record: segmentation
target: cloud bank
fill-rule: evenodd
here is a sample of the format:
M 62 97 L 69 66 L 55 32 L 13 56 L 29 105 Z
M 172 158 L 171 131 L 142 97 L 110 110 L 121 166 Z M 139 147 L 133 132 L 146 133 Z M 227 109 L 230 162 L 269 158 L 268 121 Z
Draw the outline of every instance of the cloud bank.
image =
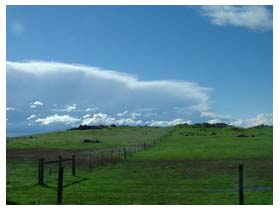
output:
M 254 126 L 258 124 L 272 124 L 272 115 L 261 114 L 256 117 L 248 119 L 232 119 L 230 115 L 218 114 L 211 111 L 209 107 L 209 100 L 211 88 L 205 87 L 193 82 L 185 81 L 164 80 L 142 81 L 135 76 L 120 72 L 93 67 L 74 64 L 69 64 L 53 62 L 45 62 L 31 61 L 29 62 L 7 62 L 7 113 L 8 119 L 7 130 L 8 134 L 17 135 L 16 132 L 22 134 L 27 131 L 30 133 L 43 132 L 67 128 L 81 124 L 94 125 L 109 125 L 113 124 L 118 125 L 126 125 L 135 126 L 139 125 L 158 126 L 171 126 L 185 123 L 190 124 L 193 122 L 207 122 L 211 123 L 222 122 L 243 127 L 247 127 Z
M 209 17 L 211 23 L 217 25 L 221 26 L 230 25 L 238 27 L 244 27 L 253 30 L 262 31 L 266 31 L 271 30 L 273 26 L 272 13 L 267 7 L 263 6 L 201 6 L 201 14 L 204 16 Z
M 209 88 L 204 87 L 192 82 L 184 81 L 159 80 L 149 81 L 141 81 L 134 76 L 119 72 L 110 70 L 104 70 L 99 68 L 79 65 L 50 62 L 7 62 L 7 84 L 8 104 L 24 103 L 38 98 L 49 103 L 56 104 L 75 104 L 67 107 L 63 111 L 72 111 L 76 109 L 75 103 L 78 102 L 80 106 L 92 106 L 99 107 L 112 112 L 120 112 L 124 110 L 136 110 L 145 107 L 155 107 L 159 109 L 171 110 L 175 105 L 183 106 L 192 111 L 202 111 L 208 109 Z M 16 94 L 18 90 L 22 94 Z

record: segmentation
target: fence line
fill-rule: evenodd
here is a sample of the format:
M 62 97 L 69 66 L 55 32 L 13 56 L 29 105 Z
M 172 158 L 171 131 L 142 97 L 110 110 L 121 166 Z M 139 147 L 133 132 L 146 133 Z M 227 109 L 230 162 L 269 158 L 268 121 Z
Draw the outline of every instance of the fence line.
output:
M 38 173 L 38 181 L 39 185 L 44 185 L 44 181 L 45 165 L 48 164 L 54 164 L 58 163 L 58 174 L 57 197 L 57 204 L 62 204 L 63 187 L 63 183 L 64 167 L 62 164 L 64 162 L 71 162 L 72 164 L 72 175 L 75 176 L 76 174 L 76 168 L 77 160 L 76 155 L 72 155 L 72 158 L 64 158 L 64 159 L 60 156 L 59 155 L 58 160 L 53 160 L 47 161 L 46 162 L 44 158 L 39 158 Z M 136 144 L 127 146 L 123 148 L 123 156 L 121 153 L 122 149 L 114 149 L 98 151 L 101 152 L 101 158 L 100 162 L 101 162 L 99 165 L 103 166 L 106 163 L 114 163 L 118 161 L 124 160 L 125 162 L 128 158 L 128 153 L 136 152 L 145 150 L 153 146 L 155 146 L 156 142 L 155 140 L 152 140 L 152 144 L 148 144 L 144 141 L 143 144 Z M 88 154 L 79 154 L 79 156 L 85 156 L 85 155 L 89 156 L 89 163 L 88 165 L 90 169 L 91 169 L 98 166 L 98 163 L 99 162 L 93 160 L 97 160 L 100 158 L 95 154 L 99 152 L 96 152 L 92 151 Z M 170 133 L 169 131 L 167 134 L 159 138 L 159 143 L 165 137 L 171 134 Z M 105 157 L 105 152 L 110 153 L 109 156 Z M 80 158 L 80 161 L 84 162 L 84 158 Z M 114 158 L 114 152 L 118 155 Z

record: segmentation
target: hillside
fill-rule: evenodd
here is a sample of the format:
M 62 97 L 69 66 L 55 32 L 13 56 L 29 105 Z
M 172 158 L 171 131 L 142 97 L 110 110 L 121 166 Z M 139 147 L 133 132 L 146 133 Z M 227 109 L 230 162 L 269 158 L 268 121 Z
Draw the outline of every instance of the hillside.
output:
M 145 150 L 129 153 L 126 161 L 122 160 L 114 163 L 89 169 L 87 159 L 86 164 L 78 166 L 76 177 L 71 176 L 71 171 L 67 166 L 65 172 L 63 204 L 238 204 L 238 164 L 244 164 L 245 204 L 272 204 L 273 169 L 272 171 L 272 139 L 273 128 L 269 126 L 262 126 L 246 129 L 242 129 L 231 126 L 214 127 L 201 124 L 199 125 L 180 125 L 168 128 L 132 127 L 115 127 L 92 130 L 75 130 L 36 135 L 26 138 L 8 139 L 7 148 L 7 156 L 12 151 L 30 151 L 47 149 L 48 153 L 56 148 L 64 149 L 73 152 L 77 150 L 81 151 L 91 148 L 98 148 L 126 146 L 145 142 L 157 142 L 154 146 L 149 147 Z M 21 204 L 54 204 L 56 199 L 57 172 L 55 167 L 46 169 L 46 186 L 42 187 L 37 184 L 37 157 L 25 159 L 13 157 L 7 159 L 7 197 L 8 203 Z M 101 143 L 83 143 L 84 138 L 91 139 L 98 139 Z

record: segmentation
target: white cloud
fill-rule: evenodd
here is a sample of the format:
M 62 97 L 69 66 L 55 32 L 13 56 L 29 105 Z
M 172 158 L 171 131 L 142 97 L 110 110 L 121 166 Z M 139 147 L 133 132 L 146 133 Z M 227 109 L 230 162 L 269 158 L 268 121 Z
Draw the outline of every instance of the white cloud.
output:
M 109 116 L 108 114 L 102 113 L 96 113 L 90 118 L 85 118 L 82 122 L 82 124 L 91 125 L 109 125 L 113 124 L 118 125 L 131 125 L 129 126 L 141 125 L 142 123 L 142 121 L 140 120 L 136 120 L 132 118 L 124 118 L 118 119 L 114 117 Z
M 242 119 L 233 119 L 226 115 L 219 115 L 214 113 L 212 114 L 205 113 L 200 116 L 206 117 L 210 117 L 214 118 L 207 121 L 207 122 L 211 124 L 218 123 L 224 123 L 238 127 L 248 128 L 263 124 L 266 125 L 273 125 L 273 123 L 272 114 L 259 114 L 255 117 Z M 223 116 L 225 117 L 220 117 Z
M 66 105 L 66 107 L 61 109 L 52 109 L 52 111 L 57 112 L 68 112 L 79 111 L 77 109 L 77 105 L 75 104 L 71 105 Z
M 189 120 L 179 119 L 174 119 L 176 120 L 168 121 L 158 121 L 154 120 L 146 122 L 145 124 L 150 126 L 154 126 L 165 127 L 172 126 L 180 124 L 185 124 L 185 123 L 189 124 L 193 123 Z
M 39 101 L 35 101 L 34 103 L 33 101 L 33 105 L 39 106 L 43 106 L 44 104 L 43 103 Z
M 80 122 L 81 120 L 77 118 L 72 117 L 68 115 L 62 115 L 54 114 L 56 115 L 49 116 L 45 118 L 38 118 L 35 122 L 40 124 L 42 125 L 46 125 L 58 123 L 67 124 L 65 125 L 74 124 Z
M 25 32 L 25 27 L 22 23 L 16 22 L 15 22 L 11 24 L 10 27 L 13 33 L 17 35 L 19 35 Z
M 240 27 L 244 27 L 253 30 L 266 31 L 272 29 L 273 23 L 272 16 L 272 12 L 265 6 L 202 6 L 201 11 L 202 15 L 209 17 L 211 22 L 216 25 L 231 25 Z
M 206 121 L 211 124 L 220 123 L 224 122 L 220 119 L 213 119 Z
M 8 107 L 7 106 L 6 111 L 14 111 L 15 109 L 16 108 Z
M 71 64 L 58 63 L 52 62 L 38 62 L 34 61 L 26 62 L 11 62 L 7 61 L 7 97 L 9 104 L 19 104 L 36 97 L 48 102 L 50 104 L 73 104 L 73 101 L 79 101 L 79 107 L 98 107 L 103 111 L 107 113 L 120 113 L 124 110 L 129 110 L 130 113 L 139 113 L 137 110 L 152 107 L 159 110 L 165 110 L 170 117 L 177 118 L 174 108 L 174 106 L 183 107 L 191 112 L 204 111 L 208 110 L 208 96 L 211 89 L 201 86 L 196 83 L 187 81 L 160 80 L 148 81 L 143 81 L 138 79 L 134 76 L 115 71 L 101 69 L 101 68 Z M 69 112 L 75 110 L 75 106 L 67 108 Z M 91 108 L 84 108 L 87 112 Z M 136 118 L 138 114 L 133 114 Z M 21 82 L 15 82 L 20 80 Z
M 240 119 L 234 120 L 229 124 L 231 125 L 239 127 L 244 127 L 246 128 L 255 126 L 263 124 L 266 125 L 273 125 L 273 121 L 272 114 L 258 114 L 256 117 L 252 118 L 244 119 Z
M 134 119 L 138 117 L 141 117 L 143 115 L 141 113 L 133 112 L 129 115 Z
M 159 121 L 153 120 L 144 122 L 141 120 L 137 120 L 133 118 L 122 118 L 118 119 L 107 114 L 103 113 L 95 113 L 91 118 L 87 118 L 82 121 L 82 124 L 93 125 L 109 125 L 113 124 L 118 125 L 127 125 L 134 126 L 141 125 L 156 126 L 163 127 L 176 125 L 180 124 L 184 124 L 186 123 L 191 124 L 191 120 L 177 119 L 169 121 Z
M 232 117 L 229 115 L 223 115 L 212 112 L 206 111 L 208 112 L 201 112 L 201 115 L 199 116 L 204 117 L 216 118 L 223 119 L 229 119 Z
M 27 120 L 31 120 L 37 117 L 37 115 L 34 114 L 30 115 L 27 119 Z
M 118 117 L 121 117 L 127 114 L 128 112 L 126 109 L 124 112 L 118 113 L 117 114 Z
M 85 118 L 82 122 L 82 124 L 91 125 L 108 125 L 113 124 L 113 123 L 116 119 L 117 118 L 113 118 L 108 115 L 104 113 L 98 113 L 94 114 L 91 118 Z
M 134 119 L 138 117 L 142 116 L 142 113 L 136 112 L 128 112 L 127 110 L 123 111 L 125 112 L 117 113 L 117 117 L 130 117 Z
M 74 104 L 71 106 L 72 105 L 67 106 L 66 111 L 69 112 L 75 111 L 77 108 L 76 106 L 78 105 Z
M 93 111 L 97 111 L 99 109 L 97 108 L 86 108 L 85 111 L 88 112 Z
M 83 120 L 84 119 L 91 117 L 91 115 L 89 114 L 87 114 L 83 116 Z
M 37 108 L 39 106 L 43 106 L 44 104 L 43 103 L 39 101 L 34 101 L 36 102 L 31 102 L 30 104 L 30 108 Z
M 132 126 L 141 125 L 143 124 L 142 120 L 137 120 L 130 118 L 124 118 L 116 120 L 115 124 L 118 125 L 128 125 Z

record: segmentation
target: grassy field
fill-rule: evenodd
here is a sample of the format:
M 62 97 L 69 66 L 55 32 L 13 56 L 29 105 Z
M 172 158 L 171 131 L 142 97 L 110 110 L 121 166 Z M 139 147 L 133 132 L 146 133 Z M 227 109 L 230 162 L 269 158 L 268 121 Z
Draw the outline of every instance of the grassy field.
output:
M 168 132 L 172 132 L 153 147 L 146 150 L 133 153 L 127 160 L 90 170 L 83 167 L 78 168 L 76 177 L 71 176 L 70 168 L 65 167 L 64 191 L 63 204 L 70 204 L 238 204 L 238 164 L 244 164 L 245 204 L 272 204 L 272 127 L 257 127 L 249 129 L 240 129 L 229 126 L 222 128 L 210 128 L 180 125 L 170 128 L 142 128 L 138 127 L 132 128 L 125 127 L 121 128 L 102 129 L 97 131 L 69 131 L 38 135 L 39 138 L 8 140 L 7 149 L 26 148 L 46 148 L 81 149 L 89 147 L 80 144 L 83 138 L 92 138 L 92 134 L 105 142 L 103 145 L 91 145 L 91 147 L 124 146 L 132 143 L 146 141 L 159 138 Z M 56 204 L 57 177 L 56 168 L 51 171 L 46 169 L 46 185 L 42 187 L 37 184 L 37 160 L 20 160 L 16 158 L 7 160 L 7 204 Z M 247 137 L 237 137 L 242 135 Z
M 76 149 L 99 148 L 104 148 L 122 146 L 146 142 L 150 142 L 154 139 L 158 139 L 158 138 L 166 133 L 171 128 L 164 128 L 142 127 L 124 127 L 109 127 L 101 129 L 87 130 L 60 131 L 42 134 L 33 135 L 20 137 L 7 138 L 7 149 L 36 149 L 40 148 L 49 149 Z M 99 140 L 101 142 L 97 144 L 89 144 L 83 143 L 84 138 L 85 139 Z

